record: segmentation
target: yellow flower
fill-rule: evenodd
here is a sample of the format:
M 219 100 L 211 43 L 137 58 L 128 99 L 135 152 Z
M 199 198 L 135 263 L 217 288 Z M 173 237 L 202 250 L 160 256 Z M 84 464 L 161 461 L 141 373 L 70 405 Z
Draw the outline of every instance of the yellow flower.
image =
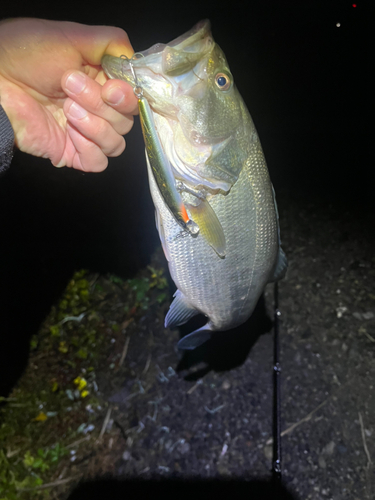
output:
M 33 420 L 38 421 L 44 422 L 42 421 L 44 421 L 48 418 L 46 414 L 44 412 L 40 412 L 38 416 Z
M 79 376 L 74 380 L 74 382 L 77 386 L 78 384 L 78 390 L 81 391 L 87 386 L 87 381 L 83 378 Z
M 59 346 L 58 350 L 62 353 L 66 353 L 68 352 L 68 348 L 65 341 L 61 341 L 59 345 Z

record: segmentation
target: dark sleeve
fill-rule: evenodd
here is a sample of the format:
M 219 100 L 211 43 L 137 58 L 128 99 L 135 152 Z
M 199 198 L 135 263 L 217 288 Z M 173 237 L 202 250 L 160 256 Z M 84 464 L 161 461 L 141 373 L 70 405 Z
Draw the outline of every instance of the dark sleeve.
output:
M 14 137 L 14 133 L 10 122 L 6 114 L 1 105 L 0 106 L 0 174 L 6 171 L 10 165 L 13 155 Z

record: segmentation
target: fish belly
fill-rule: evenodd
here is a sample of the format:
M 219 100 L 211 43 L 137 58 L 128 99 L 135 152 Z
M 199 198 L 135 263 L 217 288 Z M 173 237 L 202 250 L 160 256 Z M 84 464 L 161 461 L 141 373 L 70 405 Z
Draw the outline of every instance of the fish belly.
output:
M 210 319 L 210 330 L 226 330 L 241 324 L 249 318 L 266 284 L 273 276 L 278 250 L 277 220 L 270 181 L 263 153 L 258 140 L 254 145 L 237 181 L 227 195 L 216 194 L 209 201 L 223 228 L 226 240 L 226 257 L 220 258 L 199 233 L 195 238 L 182 230 L 173 217 L 164 202 L 157 187 L 150 168 L 148 169 L 150 188 L 158 219 L 158 229 L 172 278 L 188 303 Z

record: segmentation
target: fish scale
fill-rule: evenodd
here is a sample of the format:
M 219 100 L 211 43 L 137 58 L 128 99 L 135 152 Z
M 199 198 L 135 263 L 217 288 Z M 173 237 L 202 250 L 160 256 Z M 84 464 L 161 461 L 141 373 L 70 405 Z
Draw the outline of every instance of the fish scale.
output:
M 218 195 L 210 200 L 211 205 L 221 223 L 228 243 L 225 259 L 218 259 L 214 251 L 199 234 L 196 238 L 186 237 L 181 238 L 181 229 L 166 206 L 156 186 L 153 176 L 149 175 L 150 187 L 154 204 L 163 222 L 164 239 L 167 247 L 169 269 L 174 282 L 190 304 L 204 314 L 208 311 L 213 330 L 225 330 L 243 323 L 251 314 L 266 284 L 272 276 L 278 249 L 277 234 L 277 223 L 271 187 L 263 154 L 260 148 L 258 152 L 251 155 L 235 184 L 228 195 Z

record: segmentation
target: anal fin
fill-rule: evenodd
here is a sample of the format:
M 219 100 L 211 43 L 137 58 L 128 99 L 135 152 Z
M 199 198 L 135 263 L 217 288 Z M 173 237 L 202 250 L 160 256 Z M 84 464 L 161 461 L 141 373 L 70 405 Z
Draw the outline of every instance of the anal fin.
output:
M 199 314 L 199 311 L 188 303 L 185 297 L 181 291 L 177 290 L 174 295 L 174 299 L 170 306 L 170 307 L 165 319 L 165 328 L 169 327 L 172 328 L 183 324 L 196 315 Z
M 182 338 L 177 344 L 178 348 L 182 350 L 192 350 L 201 345 L 207 341 L 211 339 L 211 333 L 210 329 L 209 324 L 207 324 Z

